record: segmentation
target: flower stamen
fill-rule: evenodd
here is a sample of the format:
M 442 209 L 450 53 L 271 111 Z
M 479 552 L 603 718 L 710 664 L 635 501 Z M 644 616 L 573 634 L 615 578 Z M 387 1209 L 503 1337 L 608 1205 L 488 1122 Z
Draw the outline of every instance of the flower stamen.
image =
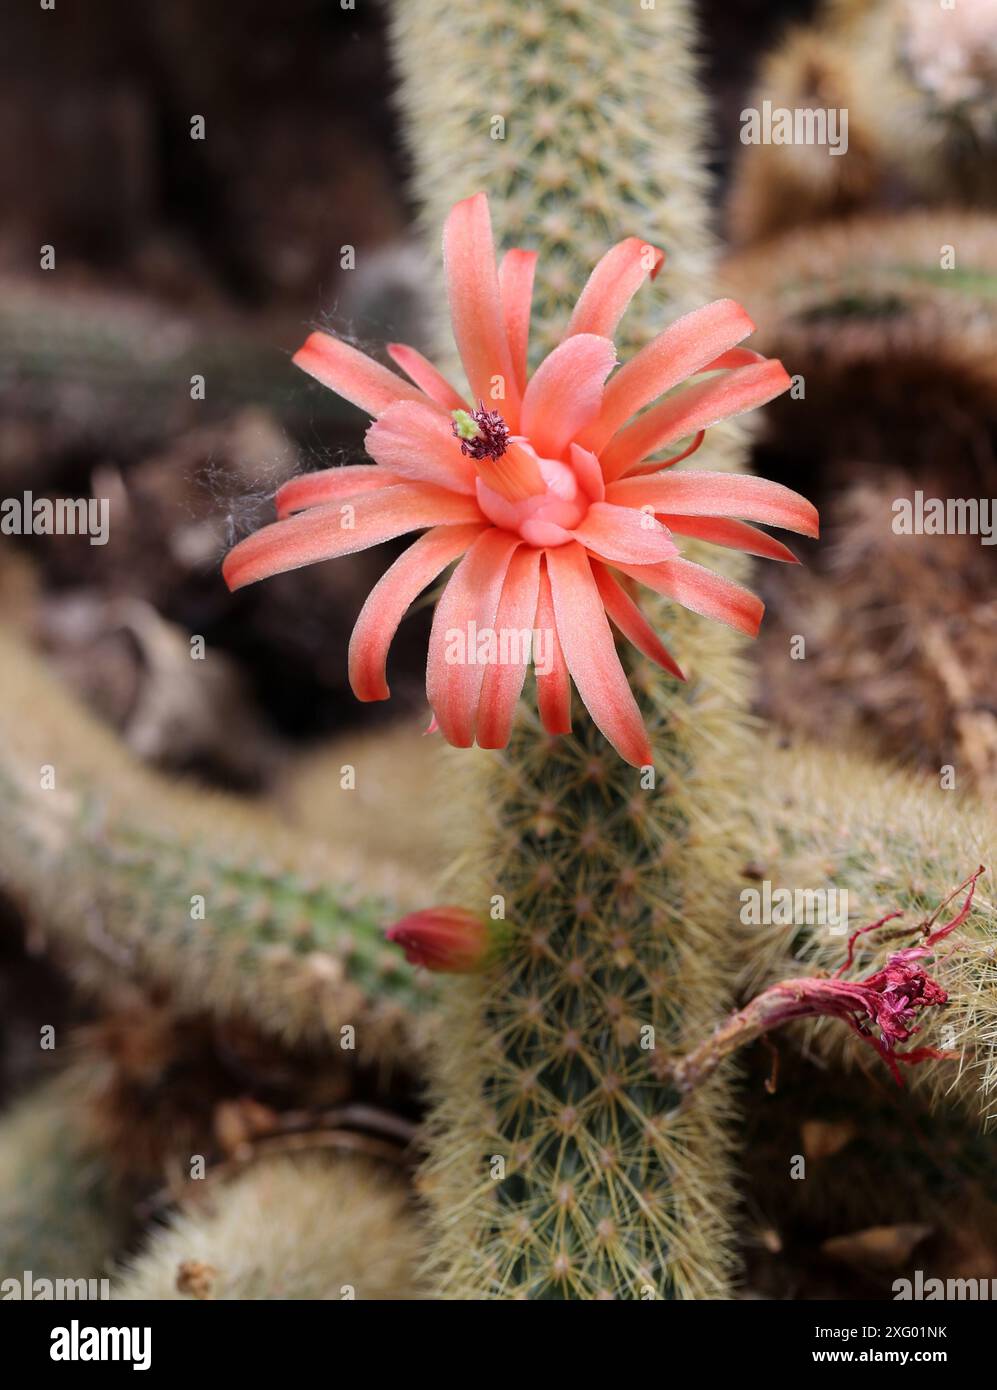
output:
M 485 410 L 483 402 L 479 400 L 478 410 L 471 412 L 461 409 L 452 411 L 452 428 L 454 435 L 460 442 L 461 453 L 477 461 L 485 459 L 495 460 L 503 456 L 507 449 L 510 436 L 509 427 L 499 413 Z

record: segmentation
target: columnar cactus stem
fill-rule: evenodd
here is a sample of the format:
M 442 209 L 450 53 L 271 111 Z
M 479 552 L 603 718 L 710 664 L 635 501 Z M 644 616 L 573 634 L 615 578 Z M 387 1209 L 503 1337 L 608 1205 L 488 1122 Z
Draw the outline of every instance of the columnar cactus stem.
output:
M 177 786 L 135 764 L 110 735 L 85 714 L 16 638 L 0 632 L 0 664 L 5 672 L 0 707 L 0 884 L 25 906 L 31 919 L 68 960 L 79 983 L 96 990 L 130 977 L 167 992 L 178 1011 L 250 1016 L 263 1031 L 285 1041 L 342 1044 L 340 1029 L 352 1026 L 356 1057 L 385 1066 L 413 1062 L 420 1028 L 415 1018 L 428 991 L 384 941 L 383 932 L 402 907 L 416 904 L 419 884 L 408 871 L 365 861 L 357 845 L 316 845 L 287 834 L 276 819 L 223 796 Z
M 655 753 L 654 781 L 621 763 L 576 703 L 573 736 L 551 741 L 525 712 L 505 754 L 456 756 L 453 777 L 464 839 L 460 898 L 472 905 L 502 902 L 508 940 L 499 963 L 466 983 L 448 982 L 426 1187 L 435 1206 L 439 1286 L 447 1297 L 556 1298 L 718 1296 L 727 1290 L 730 1187 L 726 1153 L 727 1079 L 719 1074 L 681 1115 L 659 1061 L 702 1035 L 726 1000 L 732 965 L 724 930 L 735 873 L 745 681 L 735 639 L 713 625 L 661 604 L 648 613 L 691 677 L 685 687 L 636 665 L 631 670 Z M 707 299 L 710 261 L 700 143 L 705 108 L 695 78 L 686 0 L 659 0 L 656 8 L 565 0 L 554 9 L 524 0 L 494 0 L 442 10 L 431 0 L 397 0 L 393 33 L 425 225 L 437 234 L 449 204 L 482 188 L 490 195 L 499 240 L 539 249 L 533 350 L 550 350 L 565 325 L 568 307 L 605 246 L 631 233 L 665 249 L 668 260 L 655 285 L 630 307 L 620 354 L 636 350 L 678 312 Z M 737 467 L 739 434 L 725 428 L 709 440 L 710 468 Z M 739 560 L 725 571 L 742 578 Z

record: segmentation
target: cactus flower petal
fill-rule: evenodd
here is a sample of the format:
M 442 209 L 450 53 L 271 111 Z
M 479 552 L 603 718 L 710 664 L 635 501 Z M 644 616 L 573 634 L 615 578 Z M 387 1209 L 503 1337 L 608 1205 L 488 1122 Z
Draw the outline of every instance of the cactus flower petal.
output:
M 500 293 L 509 347 L 520 392 L 524 391 L 527 383 L 529 330 L 537 253 L 515 248 L 505 254 L 499 266 Z
M 385 469 L 365 464 L 335 467 L 307 473 L 291 479 L 277 491 L 275 502 L 278 518 L 282 519 L 295 513 L 312 507 L 388 487 L 403 480 Z
M 817 536 L 819 519 L 811 503 L 781 485 L 746 476 L 675 467 L 696 451 L 710 425 L 766 403 L 791 384 L 784 367 L 740 345 L 755 327 L 742 307 L 726 298 L 685 315 L 618 369 L 612 336 L 633 295 L 659 269 L 663 254 L 636 236 L 622 241 L 603 256 L 584 287 L 564 338 L 529 377 L 527 363 L 535 252 L 510 249 L 497 268 L 487 199 L 479 193 L 452 208 L 443 231 L 444 264 L 453 329 L 470 390 L 466 398 L 416 349 L 392 343 L 387 350 L 405 378 L 326 333 L 313 333 L 295 357 L 296 364 L 374 417 L 364 442 L 372 463 L 328 469 L 291 480 L 277 494 L 278 521 L 241 541 L 228 555 L 222 571 L 231 589 L 307 564 L 348 554 L 413 531 L 427 531 L 386 573 L 363 606 L 350 645 L 350 682 L 362 701 L 387 698 L 386 655 L 401 618 L 415 597 L 452 562 L 458 562 L 436 607 L 427 663 L 427 691 L 436 727 L 454 745 L 500 747 L 508 740 L 527 665 L 521 646 L 508 656 L 508 634 L 530 632 L 540 718 L 552 735 L 571 731 L 570 679 L 597 725 L 625 760 L 643 767 L 652 754 L 617 651 L 609 621 L 640 651 L 679 679 L 682 674 L 619 577 L 635 581 L 695 611 L 754 636 L 764 611 L 759 598 L 680 555 L 674 538 L 684 536 L 781 561 L 796 561 L 789 549 L 750 522 Z M 680 446 L 669 458 L 653 457 L 670 445 Z
M 573 535 L 593 554 L 607 560 L 619 560 L 634 564 L 654 564 L 668 559 L 678 554 L 678 550 L 666 527 L 658 522 L 651 513 L 607 502 L 599 502 L 591 505 L 584 519 L 575 529 Z
M 386 662 L 389 648 L 405 612 L 422 590 L 436 579 L 447 566 L 462 555 L 484 530 L 482 522 L 464 525 L 440 526 L 426 532 L 391 565 L 372 590 L 362 608 L 351 637 L 348 661 L 350 685 L 360 701 L 377 701 L 390 698 L 386 676 Z
M 607 385 L 601 413 L 595 427 L 590 428 L 580 442 L 599 452 L 621 426 L 659 397 L 698 373 L 748 363 L 740 358 L 727 360 L 735 346 L 751 333 L 755 326 L 745 310 L 733 300 L 721 299 L 684 315 L 664 330 L 620 369 Z M 747 361 L 765 360 L 755 353 L 749 353 Z
M 798 494 L 778 483 L 748 475 L 733 475 L 701 471 L 669 472 L 634 479 L 623 479 L 607 487 L 607 500 L 626 508 L 652 506 L 655 512 L 668 512 L 676 515 L 721 517 L 728 516 L 782 527 L 815 538 L 819 532 L 818 516 L 815 508 Z
M 445 739 L 456 747 L 469 747 L 473 741 L 482 681 L 487 663 L 479 660 L 474 634 L 495 631 L 496 616 L 509 563 L 521 541 L 514 533 L 490 527 L 474 542 L 451 577 L 437 605 L 430 637 L 427 671 L 427 696 Z
M 616 362 L 616 353 L 611 339 L 591 334 L 580 334 L 566 340 L 551 352 L 532 377 L 523 397 L 521 431 L 541 457 L 557 458 L 599 413 L 603 396 L 603 384 Z
M 654 279 L 664 259 L 664 253 L 637 237 L 629 237 L 610 249 L 594 268 L 578 300 L 567 329 L 566 338 L 578 334 L 595 334 L 611 338 L 635 293 L 647 278 Z
M 792 564 L 800 563 L 797 557 L 786 545 L 755 527 L 741 521 L 724 518 L 689 516 L 658 512 L 658 517 L 671 532 L 680 535 L 692 536 L 710 543 L 761 557 Z
M 460 444 L 454 435 L 450 418 L 424 403 L 407 401 L 389 406 L 370 427 L 365 435 L 365 446 L 369 454 L 381 468 L 401 479 L 430 483 L 462 493 L 475 494 L 476 476 L 472 462 L 462 453 Z
M 625 637 L 642 653 L 680 680 L 685 681 L 684 673 L 664 646 L 637 604 L 610 572 L 597 561 L 593 561 L 592 567 L 597 586 L 608 616 Z
M 536 681 L 538 710 L 544 729 L 551 735 L 569 734 L 571 730 L 570 677 L 558 635 L 546 560 L 541 568 L 538 602 L 534 626 L 537 631 L 550 634 L 551 650 L 550 661 L 537 671 Z
M 457 907 L 439 907 L 408 914 L 386 932 L 387 938 L 402 948 L 409 963 L 435 972 L 454 973 L 468 973 L 477 969 L 484 959 L 488 945 L 488 932 L 484 923 L 470 911 Z
M 739 585 L 697 564 L 678 557 L 653 566 L 640 566 L 618 563 L 614 567 L 649 588 L 680 603 L 691 611 L 723 623 L 752 637 L 757 636 L 764 610 L 764 603 L 753 594 Z
M 414 348 L 403 344 L 392 343 L 387 345 L 388 355 L 429 398 L 442 406 L 447 412 L 466 407 L 467 403 L 433 364 Z
M 763 405 L 787 389 L 792 382 L 780 362 L 766 361 L 735 369 L 725 375 L 711 378 L 665 399 L 618 432 L 600 455 L 607 482 L 621 478 L 634 466 L 639 464 L 657 450 L 719 422 Z
M 550 550 L 547 557 L 557 630 L 569 672 L 595 724 L 625 760 L 638 767 L 649 765 L 653 760 L 640 713 L 620 661 L 587 553 L 579 543 L 573 543 Z
M 481 515 L 472 499 L 448 490 L 421 484 L 399 484 L 380 491 L 362 493 L 340 503 L 327 503 L 278 521 L 245 538 L 228 553 L 222 570 L 229 588 L 235 590 L 262 579 L 320 561 L 357 552 L 406 533 L 432 526 L 478 521 Z
M 507 653 L 509 659 L 487 665 L 482 683 L 476 734 L 477 743 L 484 748 L 502 748 L 508 744 L 517 703 L 521 694 L 531 653 L 517 635 L 530 631 L 538 605 L 541 550 L 522 545 L 512 557 L 505 579 L 495 625 L 497 632 L 516 635 L 514 649 Z
M 455 205 L 448 216 L 443 237 L 444 265 L 454 336 L 474 398 L 496 405 L 501 401 L 505 407 L 504 413 L 513 430 L 517 428 L 520 394 L 508 341 L 496 266 L 489 209 L 485 194 L 478 194 Z
M 343 341 L 323 332 L 313 332 L 292 359 L 294 363 L 325 386 L 375 417 L 396 401 L 425 399 L 424 394 L 416 387 Z

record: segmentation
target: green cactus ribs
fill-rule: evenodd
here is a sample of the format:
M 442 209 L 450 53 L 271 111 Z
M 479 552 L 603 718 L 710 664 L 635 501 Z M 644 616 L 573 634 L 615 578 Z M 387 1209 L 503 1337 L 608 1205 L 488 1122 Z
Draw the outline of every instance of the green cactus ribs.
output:
M 676 973 L 666 902 L 655 911 L 647 896 L 667 844 L 660 821 L 647 814 L 635 773 L 630 796 L 608 776 L 609 754 L 588 725 L 576 751 L 580 769 L 549 758 L 536 780 L 510 789 L 503 806 L 523 824 L 513 874 L 530 882 L 537 910 L 516 930 L 516 943 L 490 982 L 484 1022 L 502 1048 L 483 1084 L 485 1103 L 496 1114 L 495 1142 L 509 1166 L 497 1185 L 493 1233 L 495 1290 L 527 1292 L 530 1297 L 612 1294 L 622 1280 L 634 1296 L 671 1296 L 676 1292 L 669 1266 L 669 1232 L 682 1206 L 667 1173 L 682 1151 L 663 1129 L 655 1133 L 655 1117 L 666 1118 L 679 1096 L 655 1077 L 656 1049 L 675 1033 L 674 1006 L 668 1002 Z M 587 850 L 589 863 L 562 879 L 557 864 L 569 868 L 576 837 Z M 507 772 L 523 752 L 523 734 L 510 750 Z M 558 812 L 570 788 L 570 814 Z M 507 862 L 496 875 L 500 884 L 511 867 Z M 525 908 L 528 898 L 520 889 L 517 902 Z

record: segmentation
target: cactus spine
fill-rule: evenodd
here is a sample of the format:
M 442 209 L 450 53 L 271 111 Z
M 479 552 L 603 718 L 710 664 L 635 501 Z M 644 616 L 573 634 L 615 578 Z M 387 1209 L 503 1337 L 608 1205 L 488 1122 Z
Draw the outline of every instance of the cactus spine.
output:
M 460 895 L 469 905 L 502 895 L 510 938 L 500 962 L 482 976 L 447 989 L 436 1068 L 430 1160 L 424 1181 L 435 1209 L 438 1286 L 446 1297 L 569 1298 L 718 1296 L 727 1289 L 730 1189 L 725 1134 L 730 1099 L 723 1075 L 682 1116 L 671 1115 L 676 1097 L 656 1073 L 656 1060 L 700 1034 L 725 1000 L 730 981 L 729 946 L 717 926 L 728 918 L 727 887 L 735 881 L 745 679 L 735 638 L 679 610 L 656 604 L 647 609 L 692 678 L 684 688 L 635 664 L 631 669 L 655 752 L 655 788 L 618 760 L 577 706 L 574 736 L 551 742 L 525 707 L 507 752 L 455 763 L 453 800 L 460 803 L 464 841 Z M 683 0 L 660 0 L 655 9 L 566 0 L 555 10 L 521 0 L 489 0 L 444 11 L 430 0 L 398 0 L 393 32 L 425 226 L 436 235 L 450 203 L 483 188 L 489 194 L 499 240 L 540 250 L 532 345 L 537 353 L 554 345 L 591 266 L 612 241 L 634 233 L 665 249 L 669 261 L 655 286 L 631 305 L 618 347 L 625 358 L 676 314 L 709 297 L 710 252 L 699 150 L 705 112 L 693 69 L 689 7 Z M 719 429 L 709 444 L 709 468 L 737 467 L 741 434 Z M 743 578 L 739 560 L 725 572 Z

